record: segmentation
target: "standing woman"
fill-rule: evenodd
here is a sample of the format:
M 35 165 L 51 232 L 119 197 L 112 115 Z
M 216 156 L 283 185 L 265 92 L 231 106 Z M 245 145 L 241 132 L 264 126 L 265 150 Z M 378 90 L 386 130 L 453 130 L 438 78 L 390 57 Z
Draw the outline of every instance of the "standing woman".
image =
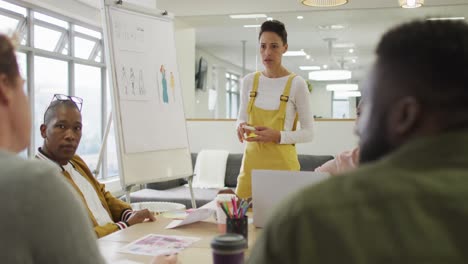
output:
M 259 33 L 260 51 L 263 64 L 265 68 L 262 72 L 251 73 L 245 76 L 242 83 L 240 111 L 237 123 L 237 134 L 240 142 L 247 141 L 237 185 L 236 194 L 242 198 L 251 198 L 251 169 L 292 170 L 301 170 L 294 144 L 311 141 L 313 133 L 313 118 L 310 108 L 309 92 L 305 80 L 291 72 L 282 65 L 282 56 L 288 49 L 286 28 L 282 22 L 275 20 L 264 22 Z M 246 125 L 255 127 L 255 131 L 245 129 Z M 298 118 L 301 125 L 301 130 L 296 130 Z

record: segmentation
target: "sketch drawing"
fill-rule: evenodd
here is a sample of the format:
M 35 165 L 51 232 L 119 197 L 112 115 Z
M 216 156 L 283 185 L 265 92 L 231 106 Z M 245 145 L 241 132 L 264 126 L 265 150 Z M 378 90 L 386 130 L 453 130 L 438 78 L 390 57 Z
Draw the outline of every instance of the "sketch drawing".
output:
M 139 88 L 139 94 L 141 95 L 145 95 L 146 93 L 144 86 L 143 72 L 140 68 L 139 73 L 139 82 L 138 80 Z
M 121 79 L 121 87 L 122 85 L 121 89 L 123 89 L 123 90 L 126 96 L 127 94 L 128 96 L 128 80 L 125 66 L 122 66 Z
M 164 65 L 161 65 L 160 72 L 161 72 L 162 80 L 161 79 L 163 90 L 163 102 L 165 103 L 169 103 L 168 92 L 167 88 L 166 71 Z

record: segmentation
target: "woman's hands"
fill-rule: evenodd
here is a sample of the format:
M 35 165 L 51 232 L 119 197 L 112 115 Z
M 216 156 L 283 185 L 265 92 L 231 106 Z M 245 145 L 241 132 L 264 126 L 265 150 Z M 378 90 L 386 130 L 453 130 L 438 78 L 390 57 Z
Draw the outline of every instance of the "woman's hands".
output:
M 281 135 L 280 131 L 266 127 L 260 126 L 256 126 L 255 129 L 256 129 L 254 133 L 258 136 L 254 137 L 250 137 L 245 139 L 246 141 L 251 142 L 267 143 L 270 142 L 276 143 L 280 143 L 281 139 Z
M 249 131 L 247 131 L 242 127 L 245 125 L 247 125 L 247 123 L 246 122 L 240 123 L 237 128 L 237 135 L 240 142 L 243 143 L 244 139 L 244 134 Z
M 257 126 L 255 127 L 255 131 L 247 130 L 249 129 L 244 129 L 244 125 L 249 125 L 245 122 L 238 124 L 237 130 L 237 134 L 238 138 L 241 143 L 245 141 L 250 142 L 269 143 L 267 142 L 280 143 L 281 139 L 281 135 L 280 131 L 266 127 L 261 126 Z M 251 137 L 244 138 L 244 134 L 248 134 L 253 132 L 257 136 Z

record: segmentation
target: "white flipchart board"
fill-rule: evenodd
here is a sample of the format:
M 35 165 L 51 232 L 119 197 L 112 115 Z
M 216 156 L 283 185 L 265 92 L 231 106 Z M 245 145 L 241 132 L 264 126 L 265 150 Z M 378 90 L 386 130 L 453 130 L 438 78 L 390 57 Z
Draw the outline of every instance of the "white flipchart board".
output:
M 125 189 L 132 185 L 164 181 L 192 176 L 193 172 L 187 134 L 186 123 L 183 107 L 182 95 L 177 65 L 173 21 L 171 15 L 163 14 L 123 2 L 119 4 L 114 1 L 102 0 L 101 4 L 104 24 L 104 37 L 109 69 L 114 122 L 118 148 L 118 154 L 121 184 Z

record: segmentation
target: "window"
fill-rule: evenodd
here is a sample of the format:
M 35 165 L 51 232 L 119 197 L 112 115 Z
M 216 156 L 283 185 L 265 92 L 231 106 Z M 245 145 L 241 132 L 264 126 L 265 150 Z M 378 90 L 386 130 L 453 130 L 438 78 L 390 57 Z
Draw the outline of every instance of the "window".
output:
M 27 79 L 26 64 L 26 54 L 21 52 L 17 52 L 16 54 L 20 72 L 21 76 L 26 80 Z M 27 158 L 28 154 L 27 150 L 25 150 L 20 153 L 19 152 L 19 156 L 23 158 Z M 27 82 L 25 82 L 24 85 L 23 90 L 24 88 L 25 93 L 27 93 Z
M 18 33 L 20 39 L 21 44 L 24 44 L 26 40 L 25 39 L 26 20 L 27 12 L 26 8 L 23 8 L 19 6 L 0 0 L 0 32 L 6 34 L 10 34 L 14 32 Z
M 62 36 L 64 33 L 59 31 L 36 25 L 34 27 L 34 47 L 37 48 L 49 51 L 55 51 L 58 46 L 60 40 L 61 40 Z
M 92 26 L 46 11 L 37 12 L 34 8 L 27 8 L 1 0 L 0 1 L 0 32 L 8 34 L 15 33 L 19 38 L 20 45 L 18 49 L 17 55 L 22 77 L 33 82 L 32 89 L 27 89 L 26 83 L 25 88 L 30 98 L 34 98 L 30 102 L 33 113 L 33 138 L 30 149 L 21 153 L 20 156 L 32 158 L 37 150 L 43 143 L 39 128 L 43 121 L 44 112 L 55 93 L 59 93 L 78 96 L 84 99 L 82 112 L 83 134 L 77 153 L 86 161 L 92 171 L 96 168 L 99 151 L 102 144 L 103 128 L 108 119 L 107 114 L 103 109 L 110 106 L 110 99 L 106 90 L 104 77 L 106 69 L 103 60 L 103 43 L 101 30 Z M 118 175 L 115 138 L 112 129 L 108 139 L 103 162 L 103 170 L 99 175 L 104 178 Z M 31 27 L 35 34 L 28 34 Z M 27 35 L 34 37 L 28 42 Z
M 332 118 L 349 118 L 349 101 L 347 100 L 333 100 L 333 105 L 332 103 L 333 110 L 333 114 Z
M 239 99 L 240 95 L 239 90 L 239 76 L 231 73 L 226 73 L 226 112 L 227 118 L 237 118 L 237 116 L 239 109 Z
M 96 112 L 101 110 L 102 105 L 101 70 L 99 67 L 88 66 L 80 64 L 75 64 L 75 94 L 83 99 L 82 118 L 82 123 L 83 125 L 81 142 L 79 146 L 78 152 L 92 170 L 95 169 L 98 161 L 98 156 L 102 140 L 102 115 L 96 115 Z
M 52 99 L 54 94 L 58 93 L 61 94 L 68 94 L 68 65 L 66 61 L 64 61 L 37 56 L 34 56 L 34 88 L 35 86 L 34 95 L 34 113 L 33 132 L 35 136 L 34 139 L 34 150 L 37 150 L 44 142 L 39 130 L 40 126 L 43 122 L 43 118 L 45 111 Z
M 113 121 L 110 127 L 107 142 L 107 162 L 105 167 L 102 168 L 107 171 L 107 175 L 110 177 L 114 176 L 118 176 L 119 170 L 118 163 L 117 150 L 115 132 L 114 128 L 114 124 Z M 110 87 L 106 87 L 106 90 L 107 102 L 109 102 L 107 105 L 107 116 L 111 112 Z

